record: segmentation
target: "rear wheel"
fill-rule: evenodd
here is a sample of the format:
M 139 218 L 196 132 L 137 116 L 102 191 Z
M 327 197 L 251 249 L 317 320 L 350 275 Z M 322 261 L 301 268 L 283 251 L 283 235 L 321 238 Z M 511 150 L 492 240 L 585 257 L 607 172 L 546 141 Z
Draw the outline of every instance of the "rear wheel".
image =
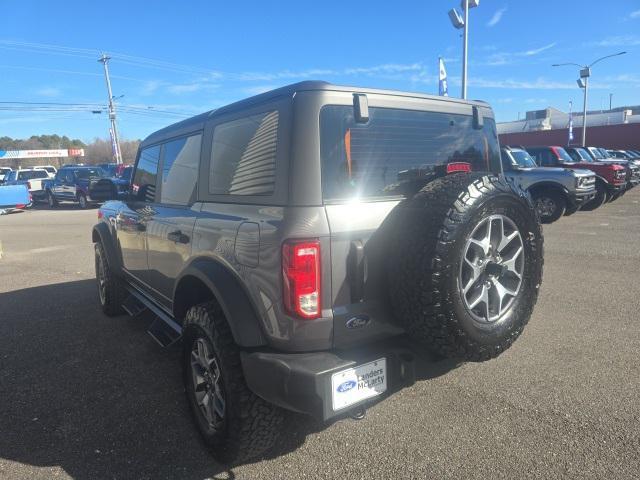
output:
M 242 369 L 239 350 L 234 341 L 229 327 L 217 302 L 209 302 L 189 308 L 185 318 L 183 361 L 183 378 L 189 406 L 196 424 L 204 440 L 210 448 L 215 458 L 225 463 L 238 463 L 263 456 L 275 443 L 278 439 L 284 416 L 284 411 L 258 397 L 247 387 Z
M 556 221 L 563 216 L 566 210 L 566 201 L 563 195 L 559 192 L 548 190 L 533 193 L 534 205 L 542 223 L 548 224 Z
M 529 319 L 537 299 L 542 276 L 542 232 L 532 203 L 525 192 L 496 177 L 459 174 L 437 180 L 429 184 L 413 198 L 400 205 L 391 227 L 396 233 L 389 258 L 389 287 L 392 305 L 401 323 L 413 337 L 442 356 L 474 361 L 483 361 L 498 356 L 518 338 Z

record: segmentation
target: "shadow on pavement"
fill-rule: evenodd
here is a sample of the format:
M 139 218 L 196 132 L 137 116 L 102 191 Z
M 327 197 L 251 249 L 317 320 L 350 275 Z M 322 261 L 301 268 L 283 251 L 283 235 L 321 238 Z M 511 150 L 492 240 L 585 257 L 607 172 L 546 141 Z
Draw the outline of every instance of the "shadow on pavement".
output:
M 115 478 L 170 478 L 193 479 L 212 478 L 235 479 L 234 471 L 216 463 L 201 442 L 196 430 L 192 425 L 182 387 L 178 348 L 163 351 L 146 334 L 146 320 L 126 317 L 108 318 L 99 311 L 93 279 L 31 288 L 0 294 L 0 458 L 38 467 L 59 466 L 72 477 L 78 479 Z M 289 419 L 283 441 L 268 457 L 274 458 L 295 450 L 304 443 L 306 436 L 327 427 L 311 418 L 293 415 Z M 432 378 L 455 368 L 455 364 L 426 361 L 419 369 L 419 378 Z

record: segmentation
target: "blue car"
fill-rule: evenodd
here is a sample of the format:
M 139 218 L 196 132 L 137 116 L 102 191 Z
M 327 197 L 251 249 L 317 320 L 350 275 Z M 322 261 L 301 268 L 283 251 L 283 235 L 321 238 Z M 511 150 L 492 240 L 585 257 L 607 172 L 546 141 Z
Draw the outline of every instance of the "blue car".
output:
M 15 210 L 20 210 L 29 206 L 32 202 L 30 193 L 26 185 L 22 184 L 16 185 L 0 185 L 0 216 L 9 213 Z

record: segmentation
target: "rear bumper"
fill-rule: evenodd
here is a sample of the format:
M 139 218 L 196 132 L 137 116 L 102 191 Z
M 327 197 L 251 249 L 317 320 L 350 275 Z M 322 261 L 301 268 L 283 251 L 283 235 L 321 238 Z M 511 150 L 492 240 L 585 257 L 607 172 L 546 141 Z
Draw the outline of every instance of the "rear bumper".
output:
M 305 353 L 242 352 L 241 356 L 243 370 L 249 389 L 267 401 L 288 410 L 310 415 L 324 421 L 347 414 L 367 404 L 374 403 L 415 382 L 415 355 L 403 340 L 393 339 L 383 343 L 372 345 L 357 351 L 340 352 L 336 351 Z M 387 391 L 378 396 L 355 403 L 344 409 L 334 410 L 332 403 L 332 374 L 361 365 L 386 357 Z

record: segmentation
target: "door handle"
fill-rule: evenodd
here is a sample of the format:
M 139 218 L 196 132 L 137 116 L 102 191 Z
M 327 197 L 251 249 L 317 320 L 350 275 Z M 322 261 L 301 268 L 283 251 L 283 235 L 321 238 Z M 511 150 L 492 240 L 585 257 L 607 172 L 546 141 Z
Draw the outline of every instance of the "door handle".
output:
M 176 230 L 178 231 L 170 232 L 167 236 L 168 240 L 172 241 L 175 243 L 188 244 L 190 240 L 189 236 L 183 234 L 180 230 Z

